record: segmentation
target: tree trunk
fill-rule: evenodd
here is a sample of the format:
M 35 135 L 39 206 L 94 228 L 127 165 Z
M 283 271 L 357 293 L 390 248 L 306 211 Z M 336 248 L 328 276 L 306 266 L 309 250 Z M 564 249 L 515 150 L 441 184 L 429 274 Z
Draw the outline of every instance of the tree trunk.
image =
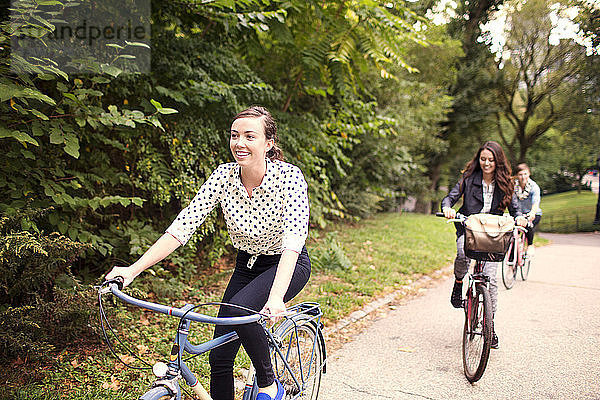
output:
M 595 218 L 593 223 L 596 224 L 600 224 L 600 182 L 599 180 L 598 197 L 596 208 L 596 213 Z M 600 180 L 600 177 L 599 178 Z
M 522 163 L 526 163 L 526 156 L 528 149 L 529 148 L 524 145 L 521 145 L 520 147 L 519 156 L 518 160 L 517 165 Z
M 430 187 L 431 193 L 437 193 L 439 186 L 439 182 L 441 175 L 441 162 L 437 161 L 431 166 L 430 171 L 430 176 L 431 182 Z M 432 199 L 430 206 L 430 213 L 435 214 L 439 209 L 439 203 L 436 199 Z

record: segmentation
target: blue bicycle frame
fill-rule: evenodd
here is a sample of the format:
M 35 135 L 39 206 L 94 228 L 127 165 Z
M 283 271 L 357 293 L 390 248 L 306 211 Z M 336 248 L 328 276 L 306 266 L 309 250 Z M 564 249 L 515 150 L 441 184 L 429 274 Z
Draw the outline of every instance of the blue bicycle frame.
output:
M 195 396 L 202 400 L 213 400 L 186 364 L 183 358 L 184 352 L 195 355 L 203 354 L 213 349 L 238 339 L 237 332 L 231 332 L 198 345 L 191 344 L 188 340 L 191 322 L 193 321 L 218 325 L 237 325 L 258 322 L 264 326 L 266 320 L 260 313 L 247 316 L 222 318 L 209 316 L 191 311 L 195 307 L 189 303 L 180 308 L 171 307 L 134 298 L 122 292 L 116 283 L 110 283 L 107 289 L 103 289 L 105 293 L 109 291 L 124 302 L 156 312 L 181 318 L 179 326 L 171 352 L 168 363 L 156 363 L 152 369 L 157 378 L 150 390 L 140 397 L 141 400 L 154 400 L 166 398 L 181 400 L 181 389 L 179 385 L 179 378 L 183 378 L 193 391 Z M 295 328 L 297 336 L 297 325 L 309 323 L 319 326 L 318 335 L 315 335 L 311 357 L 311 361 L 317 345 L 324 356 L 323 364 L 318 366 L 324 370 L 324 365 L 326 358 L 324 341 L 320 329 L 320 321 L 321 313 L 318 303 L 302 303 L 289 308 L 296 313 L 284 321 L 283 328 Z M 300 379 L 294 375 L 291 368 L 281 350 L 275 346 L 275 350 L 283 362 L 283 368 L 289 371 L 292 378 L 299 391 L 303 390 L 305 377 L 300 366 Z M 255 381 L 252 363 L 242 400 L 254 400 L 258 391 Z M 269 330 L 264 329 L 272 344 L 277 340 Z

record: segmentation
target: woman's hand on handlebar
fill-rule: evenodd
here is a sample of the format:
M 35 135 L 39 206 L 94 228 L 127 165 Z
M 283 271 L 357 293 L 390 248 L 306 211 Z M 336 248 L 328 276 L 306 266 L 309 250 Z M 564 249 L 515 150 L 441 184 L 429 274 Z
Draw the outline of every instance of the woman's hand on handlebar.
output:
M 269 297 L 266 303 L 261 312 L 267 314 L 271 316 L 270 321 L 277 322 L 284 316 L 286 312 L 286 308 L 282 298 L 275 297 Z
M 521 226 L 522 227 L 526 227 L 528 223 L 528 221 L 526 217 L 522 216 L 517 216 L 515 221 L 517 225 Z
M 456 216 L 456 212 L 453 208 L 449 207 L 444 207 L 442 211 L 443 211 L 445 218 L 450 219 L 454 219 Z
M 133 271 L 135 270 L 131 267 L 124 267 L 114 266 L 112 270 L 105 276 L 105 280 L 109 280 L 118 277 L 123 277 L 123 288 L 127 287 L 134 279 L 138 274 Z

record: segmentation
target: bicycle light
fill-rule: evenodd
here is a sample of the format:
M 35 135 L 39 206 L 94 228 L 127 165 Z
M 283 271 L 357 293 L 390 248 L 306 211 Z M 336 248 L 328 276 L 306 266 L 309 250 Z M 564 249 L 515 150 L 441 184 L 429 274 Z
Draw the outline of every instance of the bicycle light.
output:
M 162 362 L 158 362 L 153 365 L 152 370 L 155 376 L 159 378 L 162 378 L 166 376 L 168 371 L 168 366 L 166 363 Z

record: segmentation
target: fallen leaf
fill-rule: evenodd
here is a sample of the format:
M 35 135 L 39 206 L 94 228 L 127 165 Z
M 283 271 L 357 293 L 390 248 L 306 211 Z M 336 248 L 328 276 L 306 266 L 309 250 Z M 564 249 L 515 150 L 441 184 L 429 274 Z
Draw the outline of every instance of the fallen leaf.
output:
M 119 359 L 120 358 L 124 363 L 130 364 L 135 361 L 135 358 L 133 356 L 127 355 L 120 355 Z
M 140 317 L 140 323 L 145 326 L 151 325 L 150 324 L 150 322 L 146 314 L 144 312 Z
M 413 349 L 405 348 L 398 348 L 398 351 L 410 353 L 414 352 L 414 350 Z
M 138 354 L 141 355 L 145 354 L 148 351 L 149 347 L 145 345 L 141 344 L 136 345 L 136 346 L 138 350 Z
M 120 383 L 115 376 L 111 377 L 111 383 L 109 386 L 109 388 L 116 391 L 117 390 L 121 387 Z

